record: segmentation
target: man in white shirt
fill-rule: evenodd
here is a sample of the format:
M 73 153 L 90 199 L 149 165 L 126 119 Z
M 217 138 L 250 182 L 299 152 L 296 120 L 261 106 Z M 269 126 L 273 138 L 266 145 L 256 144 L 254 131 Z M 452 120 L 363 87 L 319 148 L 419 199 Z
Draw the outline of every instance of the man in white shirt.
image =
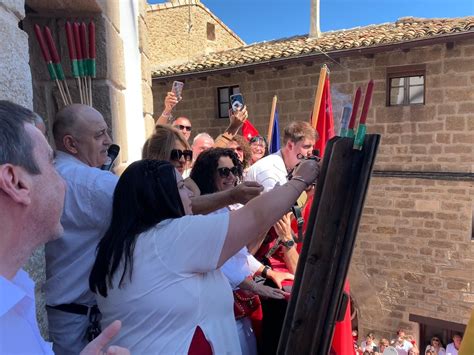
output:
M 455 333 L 452 338 L 453 342 L 448 344 L 446 348 L 446 354 L 449 355 L 458 355 L 458 352 L 461 346 L 462 339 L 462 335 Z
M 392 340 L 392 343 L 399 355 L 408 355 L 410 351 L 413 347 L 412 343 L 406 340 L 406 335 L 404 330 L 402 329 L 397 330 L 397 335 L 396 339 Z
M 54 168 L 54 159 L 53 152 L 40 131 L 33 126 L 34 112 L 7 101 L 0 101 L 0 211 L 0 268 L 0 354 L 20 353 L 25 354 L 53 354 L 51 344 L 42 339 L 37 324 L 35 311 L 34 284 L 26 272 L 21 269 L 34 249 L 48 241 L 59 238 L 63 231 L 60 220 L 65 194 L 65 184 Z M 120 329 L 120 322 L 115 322 L 83 350 L 82 354 L 89 355 L 103 353 L 102 349 Z M 124 348 L 109 347 L 106 354 L 128 354 Z
M 287 177 L 290 171 L 292 171 L 302 158 L 310 156 L 317 138 L 317 134 L 315 130 L 309 123 L 302 121 L 294 121 L 284 128 L 284 135 L 283 148 L 276 153 L 267 156 L 261 159 L 251 166 L 246 176 L 246 181 L 255 181 L 261 184 L 266 192 L 274 188 L 277 184 L 282 185 L 288 181 Z M 298 254 L 295 247 L 286 248 L 283 248 L 285 261 L 289 271 L 293 273 L 295 272 L 298 259 Z
M 57 150 L 56 169 L 65 181 L 67 186 L 65 203 L 61 219 L 64 230 L 62 238 L 47 243 L 45 248 L 46 266 L 45 292 L 50 336 L 56 354 L 77 354 L 88 342 L 87 330 L 94 320 L 99 324 L 99 314 L 96 304 L 95 296 L 89 289 L 88 279 L 95 257 L 96 246 L 108 227 L 111 219 L 112 202 L 113 194 L 118 178 L 110 172 L 99 169 L 107 159 L 107 150 L 111 143 L 106 122 L 98 111 L 87 105 L 75 104 L 62 109 L 56 116 L 53 128 L 53 133 Z
M 317 133 L 309 123 L 301 121 L 294 121 L 284 128 L 283 148 L 278 152 L 261 159 L 251 166 L 245 178 L 248 181 L 255 181 L 263 185 L 265 193 L 278 185 L 286 184 L 288 174 L 292 171 L 302 158 L 311 155 L 317 138 Z M 299 256 L 292 238 L 288 218 L 280 220 L 285 226 L 283 235 L 277 235 L 281 240 L 279 245 L 271 238 L 265 240 L 261 246 L 257 242 L 249 247 L 251 252 L 256 253 L 257 259 L 266 258 L 271 265 L 272 260 L 276 260 L 276 265 L 286 266 L 287 271 L 294 274 L 296 270 Z M 276 353 L 280 333 L 286 310 L 287 302 L 283 300 L 269 300 L 262 300 L 263 315 L 262 353 L 267 354 Z M 267 266 L 262 274 L 265 278 L 271 267 Z M 272 259 L 267 255 L 274 249 Z
M 283 141 L 284 146 L 280 151 L 263 158 L 256 162 L 249 170 L 246 180 L 251 181 L 256 181 L 263 185 L 265 192 L 271 190 L 278 183 L 281 185 L 287 182 L 287 174 L 298 164 L 302 157 L 306 157 L 311 155 L 317 138 L 316 132 L 309 123 L 302 121 L 294 121 L 285 127 Z

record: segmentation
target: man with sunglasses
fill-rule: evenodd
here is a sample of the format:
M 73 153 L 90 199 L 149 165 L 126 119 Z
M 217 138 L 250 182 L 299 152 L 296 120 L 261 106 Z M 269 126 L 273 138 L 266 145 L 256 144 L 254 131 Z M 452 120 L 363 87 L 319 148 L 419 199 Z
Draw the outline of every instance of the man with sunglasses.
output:
M 61 222 L 64 227 L 62 238 L 47 243 L 45 248 L 46 272 L 45 292 L 50 336 L 55 354 L 64 354 L 79 353 L 93 335 L 100 313 L 96 305 L 95 295 L 89 290 L 88 277 L 95 258 L 95 250 L 98 242 L 110 223 L 113 194 L 118 178 L 110 172 L 98 169 L 106 162 L 108 148 L 112 142 L 108 132 L 108 127 L 102 115 L 95 109 L 86 105 L 74 104 L 64 108 L 57 113 L 53 127 L 53 134 L 57 150 L 56 169 L 67 184 L 65 203 L 61 218 Z
M 172 122 L 172 126 L 179 130 L 183 135 L 186 139 L 188 142 L 189 140 L 191 135 L 192 127 L 191 123 L 189 119 L 185 117 L 178 117 Z
M 169 91 L 164 100 L 164 109 L 162 113 L 156 121 L 156 124 L 169 124 L 171 121 L 171 125 L 181 131 L 185 138 L 189 141 L 191 134 L 192 127 L 191 123 L 189 119 L 183 116 L 173 119 L 172 112 L 173 109 L 177 104 L 180 100 L 173 91 Z

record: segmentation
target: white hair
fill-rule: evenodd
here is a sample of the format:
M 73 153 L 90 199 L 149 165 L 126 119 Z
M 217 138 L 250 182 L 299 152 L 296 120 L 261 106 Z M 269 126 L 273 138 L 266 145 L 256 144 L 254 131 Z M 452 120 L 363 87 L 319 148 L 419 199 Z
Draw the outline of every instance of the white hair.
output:
M 200 133 L 195 136 L 193 140 L 193 146 L 199 139 L 204 138 L 211 140 L 213 143 L 214 141 L 214 140 L 208 133 L 205 132 L 201 133 Z

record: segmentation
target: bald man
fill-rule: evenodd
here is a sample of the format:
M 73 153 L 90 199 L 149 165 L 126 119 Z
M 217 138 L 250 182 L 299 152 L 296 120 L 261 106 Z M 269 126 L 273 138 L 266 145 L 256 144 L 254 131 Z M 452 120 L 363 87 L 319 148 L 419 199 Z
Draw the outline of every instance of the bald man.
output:
M 89 290 L 88 283 L 89 274 L 95 258 L 95 250 L 98 242 L 108 227 L 111 219 L 112 201 L 113 194 L 118 178 L 112 173 L 98 169 L 107 160 L 107 150 L 111 143 L 107 125 L 102 115 L 90 106 L 75 104 L 64 108 L 56 115 L 53 127 L 53 134 L 57 150 L 55 168 L 67 184 L 65 203 L 61 218 L 64 231 L 62 238 L 47 243 L 45 248 L 46 264 L 46 277 L 45 290 L 50 336 L 55 354 L 78 354 L 88 341 L 88 329 L 90 325 L 97 325 L 99 315 L 94 294 Z

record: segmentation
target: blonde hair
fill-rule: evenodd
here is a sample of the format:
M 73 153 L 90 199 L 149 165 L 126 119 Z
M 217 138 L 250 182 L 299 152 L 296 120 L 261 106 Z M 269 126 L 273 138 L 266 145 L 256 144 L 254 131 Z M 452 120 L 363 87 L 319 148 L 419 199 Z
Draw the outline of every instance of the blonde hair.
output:
M 191 148 L 189 144 L 179 130 L 169 125 L 165 125 L 157 124 L 151 137 L 148 138 L 144 144 L 142 151 L 142 159 L 164 160 L 169 161 L 170 159 L 171 151 L 174 147 L 176 141 L 180 142 L 186 149 L 190 150 Z
M 318 140 L 318 135 L 315 129 L 308 122 L 302 121 L 294 121 L 284 128 L 284 145 L 289 141 L 296 143 L 306 138 L 311 139 Z

